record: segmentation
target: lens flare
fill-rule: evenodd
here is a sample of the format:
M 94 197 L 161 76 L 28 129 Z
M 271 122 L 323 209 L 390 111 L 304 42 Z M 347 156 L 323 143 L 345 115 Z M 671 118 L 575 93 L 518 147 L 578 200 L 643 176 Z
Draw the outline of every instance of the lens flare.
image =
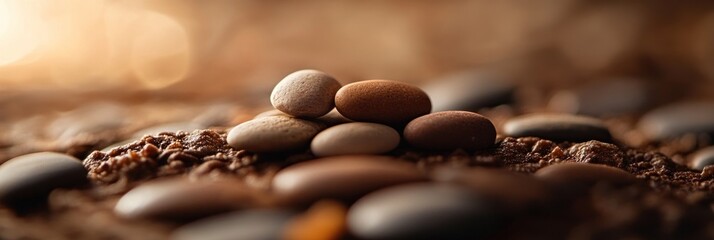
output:
M 11 0 L 0 0 L 0 67 L 19 62 L 32 53 L 40 45 L 41 33 L 34 31 L 39 23 L 37 19 L 30 17 L 33 15 L 27 13 L 33 5 L 26 2 Z
M 186 32 L 182 26 L 176 21 L 164 15 L 154 12 L 146 11 L 141 18 L 142 25 L 136 31 L 131 52 L 131 65 L 134 73 L 138 78 L 142 84 L 149 88 L 162 88 L 182 80 L 189 71 L 190 55 L 189 40 Z

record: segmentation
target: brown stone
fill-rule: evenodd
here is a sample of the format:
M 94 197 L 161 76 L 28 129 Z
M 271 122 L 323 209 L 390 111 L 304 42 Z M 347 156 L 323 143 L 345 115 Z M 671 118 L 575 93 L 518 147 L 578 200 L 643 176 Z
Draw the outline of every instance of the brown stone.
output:
M 387 80 L 367 80 L 349 84 L 342 87 L 337 93 L 335 97 L 335 102 L 337 110 L 344 116 L 352 120 L 359 121 L 382 123 L 389 125 L 395 125 L 404 124 L 415 118 L 428 113 L 431 111 L 431 103 L 429 98 L 424 91 L 414 86 L 402 82 Z

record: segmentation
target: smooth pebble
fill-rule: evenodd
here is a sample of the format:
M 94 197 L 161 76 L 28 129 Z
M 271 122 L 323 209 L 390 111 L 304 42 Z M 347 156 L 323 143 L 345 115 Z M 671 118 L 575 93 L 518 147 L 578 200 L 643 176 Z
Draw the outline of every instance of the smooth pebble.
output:
M 579 163 L 567 162 L 565 163 L 560 163 L 547 166 L 540 169 L 534 173 L 536 177 L 554 185 L 571 186 L 587 186 L 601 182 L 607 182 L 619 184 L 624 184 L 636 182 L 637 178 L 633 175 L 621 169 L 599 164 Z
M 360 197 L 372 191 L 396 184 L 426 180 L 425 176 L 419 172 L 413 164 L 401 161 L 388 156 L 364 155 L 347 155 L 345 156 L 328 157 L 297 164 L 289 167 L 277 173 L 273 179 L 272 190 L 275 194 L 289 204 L 308 204 L 314 201 L 326 198 L 350 201 Z
M 0 165 L 0 201 L 5 202 L 14 202 L 42 196 L 57 188 L 70 188 L 79 186 L 87 182 L 87 171 L 80 160 L 74 157 L 63 154 L 51 152 L 39 152 L 16 157 Z
M 229 213 L 211 217 L 194 222 L 183 226 L 175 230 L 171 236 L 171 240 L 238 240 L 271 240 L 282 239 L 286 225 L 288 224 L 294 215 L 292 212 L 283 210 L 254 209 Z
M 337 125 L 324 130 L 315 136 L 311 144 L 311 151 L 317 156 L 351 155 L 352 154 L 381 154 L 392 150 L 397 147 L 400 141 L 400 136 L 398 132 L 389 126 L 375 123 L 356 122 Z
M 431 99 L 434 112 L 453 110 L 476 111 L 486 107 L 492 107 L 512 102 L 514 97 L 515 89 L 515 85 L 505 75 L 483 71 L 467 71 L 448 75 L 430 82 L 429 84 L 423 87 L 424 90 Z
M 705 167 L 709 166 L 714 165 L 714 146 L 705 148 L 699 150 L 694 153 L 692 159 L 691 157 L 690 165 L 692 169 L 700 171 L 704 169 Z
M 714 102 L 687 102 L 668 105 L 658 108 L 649 112 L 642 117 L 638 123 L 638 128 L 651 140 L 663 140 L 680 136 L 691 133 L 696 134 L 700 133 L 707 134 L 711 137 L 714 137 Z
M 441 167 L 434 170 L 431 175 L 435 181 L 455 183 L 468 187 L 477 193 L 502 202 L 507 207 L 513 210 L 520 210 L 532 206 L 546 202 L 549 197 L 549 191 L 545 183 L 532 176 L 501 169 L 478 168 L 463 168 Z
M 301 70 L 292 73 L 283 78 L 275 87 L 272 92 L 270 98 L 272 105 L 277 109 L 290 115 L 298 117 L 315 118 L 324 115 L 334 108 L 335 94 L 342 85 L 331 76 L 323 72 L 315 70 Z
M 584 116 L 564 114 L 530 114 L 516 117 L 506 122 L 503 127 L 505 135 L 513 137 L 536 137 L 550 140 L 558 142 L 583 142 L 593 140 L 605 142 L 612 142 L 612 137 L 606 125 L 599 119 Z
M 446 111 L 433 113 L 412 120 L 404 129 L 404 138 L 410 144 L 421 149 L 436 150 L 452 150 L 457 149 L 474 150 L 490 148 L 494 145 L 496 134 L 495 128 L 491 121 L 479 114 L 465 111 Z
M 49 135 L 59 140 L 69 140 L 82 134 L 91 134 L 105 131 L 118 129 L 127 123 L 127 111 L 125 107 L 116 103 L 108 102 L 100 102 L 98 103 L 88 104 L 84 106 L 62 114 L 62 116 L 53 121 L 46 127 Z
M 309 147 L 310 142 L 314 136 L 324 128 L 323 124 L 313 122 L 306 120 L 282 116 L 269 116 L 255 119 L 242 123 L 230 130 L 227 136 L 227 141 L 229 145 L 236 149 L 242 149 L 253 152 L 273 152 L 299 149 L 305 147 Z
M 348 226 L 352 233 L 360 239 L 478 239 L 482 237 L 487 237 L 488 233 L 498 227 L 501 220 L 498 212 L 491 200 L 464 187 L 444 184 L 426 183 L 417 183 L 392 187 L 372 193 L 358 200 L 350 209 L 348 213 Z
M 637 79 L 624 78 L 604 81 L 600 81 L 574 89 L 562 90 L 552 96 L 547 107 L 558 112 L 573 114 L 579 114 L 593 116 L 603 116 L 607 117 L 640 112 L 650 105 L 652 96 L 650 85 L 645 81 Z
M 183 220 L 206 216 L 211 214 L 258 205 L 256 194 L 245 185 L 235 180 L 190 181 L 182 178 L 171 179 L 148 182 L 133 189 L 120 198 L 114 209 L 117 215 L 127 218 L 166 218 Z
M 355 121 L 374 122 L 389 125 L 394 125 L 405 124 L 415 118 L 431 112 L 431 103 L 428 96 L 425 92 L 414 86 L 402 82 L 387 80 L 367 80 L 344 85 L 337 93 L 335 97 L 335 102 L 337 110 L 344 116 Z

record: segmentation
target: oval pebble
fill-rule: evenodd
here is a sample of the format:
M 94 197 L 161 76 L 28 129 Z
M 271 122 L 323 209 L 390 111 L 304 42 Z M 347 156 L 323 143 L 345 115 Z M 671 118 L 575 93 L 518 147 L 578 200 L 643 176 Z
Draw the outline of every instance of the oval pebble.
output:
M 257 199 L 254 192 L 240 182 L 233 180 L 199 181 L 195 182 L 180 178 L 149 182 L 133 189 L 120 198 L 114 209 L 116 214 L 125 218 L 170 218 L 182 220 L 205 216 L 221 212 L 257 205 Z
M 400 136 L 398 132 L 389 126 L 375 123 L 355 122 L 334 126 L 324 130 L 315 136 L 311 144 L 311 151 L 317 156 L 328 156 L 358 154 L 378 154 L 390 151 L 397 147 L 400 141 Z
M 87 171 L 84 167 L 79 159 L 68 155 L 51 152 L 39 152 L 16 157 L 9 160 L 0 166 L 0 201 L 13 203 L 16 201 L 23 201 L 30 198 L 34 198 L 43 196 L 47 194 L 55 188 L 66 188 L 77 187 L 87 182 Z
M 352 233 L 360 239 L 479 239 L 488 235 L 489 231 L 493 230 L 501 223 L 499 214 L 495 209 L 491 200 L 476 194 L 466 188 L 452 185 L 428 183 L 395 186 L 369 194 L 357 201 L 350 209 L 347 216 L 348 226 Z
M 579 88 L 559 91 L 549 101 L 548 108 L 558 112 L 574 114 L 580 114 L 592 116 L 613 116 L 640 112 L 650 105 L 652 96 L 651 87 L 648 82 L 637 79 L 626 79 L 612 79 L 605 81 L 601 81 L 583 86 Z
M 289 74 L 276 85 L 271 94 L 270 99 L 272 104 L 276 109 L 296 117 L 315 118 L 324 115 L 334 108 L 335 95 L 342 85 L 339 82 L 329 75 L 323 72 L 315 70 L 301 70 Z
M 211 217 L 188 224 L 177 229 L 171 235 L 171 240 L 234 240 L 238 239 L 263 240 L 267 240 L 282 239 L 285 227 L 290 221 L 294 215 L 291 211 L 279 210 L 255 209 L 229 213 Z
M 98 102 L 85 105 L 65 113 L 60 117 L 48 124 L 46 130 L 50 136 L 60 140 L 66 141 L 83 134 L 94 134 L 109 131 L 113 131 L 120 128 L 126 124 L 128 111 L 126 107 L 117 103 L 111 102 Z
M 642 117 L 638 124 L 638 128 L 644 133 L 646 137 L 652 140 L 663 140 L 678 137 L 690 133 L 700 133 L 709 134 L 709 136 L 714 137 L 714 102 L 691 102 L 687 103 L 680 103 L 664 106 L 649 112 Z
M 335 102 L 337 110 L 344 116 L 355 121 L 373 122 L 394 125 L 404 124 L 415 118 L 428 113 L 431 111 L 431 103 L 429 98 L 424 91 L 414 86 L 402 82 L 387 80 L 367 80 L 344 85 L 337 93 L 335 97 Z
M 536 177 L 552 184 L 565 186 L 572 185 L 583 185 L 588 186 L 600 182 L 607 182 L 620 184 L 624 184 L 636 182 L 637 178 L 633 175 L 621 169 L 599 164 L 579 163 L 567 162 L 547 166 L 540 169 L 534 173 Z
M 277 173 L 272 181 L 272 191 L 287 203 L 301 205 L 325 198 L 351 201 L 377 189 L 397 184 L 424 180 L 427 178 L 421 174 L 414 165 L 386 156 L 362 155 L 349 155 L 345 156 L 328 157 L 298 164 L 289 167 Z
M 454 110 L 479 111 L 481 108 L 492 107 L 508 103 L 513 101 L 516 86 L 503 75 L 482 71 L 467 71 L 449 75 L 432 81 L 427 85 L 423 87 L 424 90 L 431 99 L 433 107 L 432 111 L 435 112 Z
M 505 204 L 509 208 L 515 210 L 525 209 L 527 207 L 546 202 L 549 196 L 549 190 L 545 184 L 532 176 L 501 169 L 475 168 L 458 168 L 442 167 L 434 170 L 431 175 L 434 180 L 441 182 L 448 182 L 463 185 L 473 190 L 477 193 L 498 201 Z
M 575 115 L 561 114 L 531 114 L 514 118 L 506 122 L 503 128 L 505 135 L 513 137 L 536 137 L 550 140 L 558 142 L 583 142 L 593 140 L 605 142 L 612 142 L 612 137 L 608 129 L 602 121 L 598 119 L 589 117 Z
M 494 145 L 496 134 L 495 128 L 491 121 L 479 114 L 465 111 L 446 111 L 442 112 L 432 113 L 415 119 L 410 122 L 404 130 L 404 137 L 407 142 L 412 145 L 423 149 L 434 150 L 452 150 L 460 148 L 467 150 L 474 150 L 490 148 Z
M 230 130 L 227 136 L 227 141 L 230 146 L 237 149 L 243 149 L 252 152 L 273 152 L 290 150 L 294 150 L 309 146 L 310 142 L 315 135 L 324 128 L 323 124 L 313 122 L 306 120 L 282 116 L 269 116 L 250 120 L 239 125 Z
M 700 171 L 704 169 L 705 167 L 709 166 L 714 165 L 714 147 L 709 147 L 698 150 L 694 153 L 692 158 L 690 162 L 690 165 L 692 169 Z

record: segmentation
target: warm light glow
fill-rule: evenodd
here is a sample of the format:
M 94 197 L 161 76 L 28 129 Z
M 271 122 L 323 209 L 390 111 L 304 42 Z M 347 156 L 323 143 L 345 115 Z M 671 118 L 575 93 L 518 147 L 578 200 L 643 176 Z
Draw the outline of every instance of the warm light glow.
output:
M 12 64 L 21 60 L 33 52 L 37 48 L 42 37 L 40 32 L 34 31 L 37 27 L 38 23 L 36 18 L 26 17 L 27 8 L 33 6 L 28 2 L 10 0 L 0 0 L 0 66 Z
M 189 36 L 184 26 L 171 16 L 151 10 L 137 2 L 131 1 L 69 0 L 0 0 L 0 82 L 9 83 L 45 84 L 51 83 L 68 88 L 83 89 L 87 90 L 117 86 L 137 86 L 155 89 L 165 87 L 184 79 L 190 70 L 191 57 Z
M 189 47 L 187 34 L 183 28 L 175 21 L 166 16 L 153 12 L 145 12 L 139 21 L 143 23 L 137 31 L 133 43 L 131 54 L 131 60 L 132 68 L 134 72 L 144 85 L 150 88 L 158 88 L 167 86 L 180 80 L 185 76 L 188 70 L 189 60 Z

